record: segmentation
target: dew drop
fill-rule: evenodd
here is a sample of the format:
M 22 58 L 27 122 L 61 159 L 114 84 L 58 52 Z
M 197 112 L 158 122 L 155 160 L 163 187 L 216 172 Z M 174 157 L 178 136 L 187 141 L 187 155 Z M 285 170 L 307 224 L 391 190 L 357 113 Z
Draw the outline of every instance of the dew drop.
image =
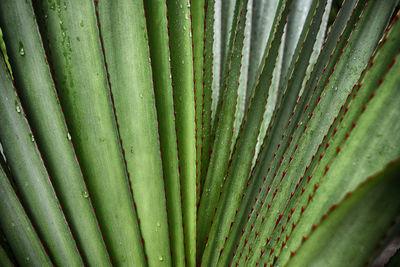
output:
M 64 23 L 60 20 L 59 23 L 61 25 Z
M 21 112 L 21 108 L 17 105 L 16 108 L 16 110 L 19 114 Z
M 143 94 L 141 92 L 139 95 L 140 98 L 143 98 Z
M 164 257 L 160 255 L 159 257 L 159 261 L 163 261 L 164 259 Z
M 89 197 L 89 193 L 87 191 L 83 191 L 82 194 L 83 197 L 87 199 Z
M 26 261 L 30 262 L 28 261 L 30 261 L 30 258 L 28 257 L 26 257 Z
M 182 62 L 183 65 L 185 63 L 183 59 Z
M 187 27 L 186 29 L 186 26 L 183 26 L 183 30 L 186 31 Z
M 22 56 L 26 55 L 25 54 L 25 52 L 24 47 L 22 42 L 19 42 L 19 54 Z
M 35 139 L 32 133 L 29 133 L 29 135 L 31 139 L 32 142 L 35 142 Z
M 68 131 L 67 136 L 68 140 L 70 140 L 70 142 L 72 138 L 69 132 Z
M 161 227 L 161 226 L 160 222 L 157 222 L 157 227 Z

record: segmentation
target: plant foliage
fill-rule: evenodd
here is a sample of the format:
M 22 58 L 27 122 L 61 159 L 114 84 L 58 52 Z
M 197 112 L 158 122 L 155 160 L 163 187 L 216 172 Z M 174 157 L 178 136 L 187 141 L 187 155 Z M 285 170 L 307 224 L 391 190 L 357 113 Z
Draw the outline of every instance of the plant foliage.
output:
M 359 266 L 371 264 L 400 232 L 400 108 L 400 29 L 398 0 L 375 1 L 371 0 L 226 0 L 93 0 L 1 0 L 0 5 L 1 49 L 0 78 L 0 266 Z M 395 266 L 399 257 L 397 252 L 388 265 Z

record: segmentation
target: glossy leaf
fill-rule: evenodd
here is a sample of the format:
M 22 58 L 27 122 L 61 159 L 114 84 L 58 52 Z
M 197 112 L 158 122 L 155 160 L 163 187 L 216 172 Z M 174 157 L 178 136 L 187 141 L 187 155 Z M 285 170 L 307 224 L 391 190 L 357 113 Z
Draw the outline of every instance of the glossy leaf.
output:
M 336 266 L 343 265 L 362 266 L 370 253 L 374 251 L 376 245 L 382 236 L 390 226 L 393 220 L 400 213 L 400 201 L 397 188 L 400 186 L 400 163 L 397 161 L 386 169 L 375 176 L 370 178 L 354 191 L 347 195 L 346 198 L 331 208 L 329 213 L 323 216 L 321 222 L 315 225 L 313 231 L 290 260 L 287 266 Z
M 47 40 L 51 65 L 60 100 L 76 149 L 92 200 L 111 259 L 115 264 L 132 263 L 139 265 L 144 265 L 145 261 L 138 224 L 121 149 L 108 83 L 94 3 L 92 2 L 70 1 L 61 3 L 61 1 L 41 1 L 36 13 L 41 15 L 44 23 L 41 29 Z M 79 197 L 89 196 L 79 191 Z
M 18 93 L 21 98 L 38 145 L 42 154 L 49 174 L 52 178 L 55 190 L 58 195 L 65 214 L 73 231 L 76 240 L 84 257 L 85 262 L 98 266 L 106 266 L 111 263 L 89 198 L 79 197 L 79 192 L 88 194 L 85 182 L 73 147 L 71 135 L 67 127 L 47 61 L 32 6 L 30 1 L 16 1 L 1 1 L 0 6 L 1 13 L 0 20 L 4 28 L 4 34 L 8 49 L 10 61 L 14 72 L 14 78 Z M 21 56 L 21 44 L 23 45 L 25 55 Z M 33 73 L 30 69 L 36 69 Z M 24 25 L 24 27 L 17 26 Z

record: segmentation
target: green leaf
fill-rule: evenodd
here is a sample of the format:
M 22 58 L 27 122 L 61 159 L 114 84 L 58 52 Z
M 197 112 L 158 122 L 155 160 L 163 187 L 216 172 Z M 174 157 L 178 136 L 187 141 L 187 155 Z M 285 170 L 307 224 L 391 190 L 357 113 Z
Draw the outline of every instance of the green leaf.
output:
M 204 53 L 204 60 L 203 65 L 204 71 L 203 76 L 203 96 L 202 119 L 203 128 L 202 129 L 202 153 L 201 164 L 200 187 L 198 190 L 201 196 L 203 190 L 205 178 L 207 173 L 210 158 L 212 122 L 213 121 L 212 102 L 213 87 L 219 83 L 217 74 L 214 70 L 219 56 L 214 54 L 214 46 L 216 46 L 216 42 L 215 38 L 218 38 L 215 33 L 216 24 L 215 21 L 215 0 L 206 0 L 205 14 Z
M 293 1 L 291 5 L 291 11 L 288 18 L 286 29 L 286 33 L 284 41 L 285 42 L 284 49 L 282 65 L 282 80 L 285 81 L 287 80 L 290 73 L 288 73 L 289 67 L 293 60 L 297 60 L 293 56 L 297 46 L 299 42 L 300 36 L 304 28 L 307 17 L 312 6 L 313 0 L 303 0 L 301 1 Z
M 241 62 L 238 83 L 237 95 L 233 126 L 232 140 L 230 146 L 231 155 L 234 148 L 243 120 L 246 109 L 245 109 L 248 80 L 249 61 L 251 34 L 251 30 L 252 8 L 253 0 L 248 0 L 246 4 L 246 23 L 244 29 L 244 35 L 242 43 L 241 52 Z
M 147 21 L 154 85 L 159 127 L 161 151 L 165 182 L 170 236 L 171 238 L 170 243 L 172 255 L 172 262 L 173 266 L 184 266 L 185 262 L 183 224 L 181 199 L 181 192 L 176 132 L 171 71 L 170 61 L 169 40 L 168 31 L 167 10 L 166 1 L 160 1 L 156 2 L 152 1 L 144 1 Z
M 206 37 L 206 39 L 209 43 L 208 54 L 212 53 L 212 57 L 210 60 L 211 64 L 207 65 L 205 61 L 206 70 L 207 72 L 207 67 L 210 67 L 209 72 L 209 76 L 205 72 L 203 80 L 207 83 L 207 77 L 212 77 L 212 80 L 210 80 L 211 96 L 211 128 L 214 125 L 216 117 L 217 112 L 217 108 L 219 104 L 219 100 L 222 96 L 221 87 L 222 89 L 221 82 L 222 78 L 221 73 L 221 63 L 222 59 L 221 52 L 222 31 L 221 27 L 222 21 L 222 1 L 208 0 L 209 4 L 208 5 L 207 17 L 208 17 L 208 25 L 205 30 L 208 31 L 210 37 Z
M 3 149 L 0 142 L 0 168 L 2 168 L 5 173 L 7 177 L 11 177 L 10 171 L 8 167 L 3 154 L 4 152 L 3 153 Z M 12 180 L 12 178 L 8 178 L 11 180 Z
M 9 61 L 6 46 L 3 39 L 3 33 L 1 27 L 0 30 L 0 50 L 2 53 L 8 69 L 12 78 L 13 78 L 12 74 L 12 70 Z
M 24 112 L 4 60 L 0 64 L 0 140 L 17 188 L 26 209 L 31 219 L 50 254 L 50 256 L 54 263 L 61 266 L 69 266 L 73 265 L 77 266 L 84 265 L 78 251 L 56 195 L 52 186 L 51 181 L 44 164 Z
M 276 10 L 279 4 L 279 0 L 253 0 L 252 10 L 251 29 L 251 39 L 249 60 L 248 69 L 248 76 L 246 98 L 246 109 L 248 108 L 259 74 L 261 68 L 263 64 L 263 56 L 265 49 L 265 45 L 268 40 L 270 33 L 275 17 Z
M 235 34 L 234 45 L 230 59 L 227 82 L 225 86 L 223 100 L 221 104 L 221 116 L 218 118 L 216 132 L 209 165 L 200 202 L 198 214 L 199 219 L 198 224 L 198 256 L 202 254 L 217 204 L 220 190 L 223 184 L 224 179 L 229 163 L 229 157 L 231 153 L 231 146 L 233 131 L 233 125 L 235 118 L 235 114 L 237 106 L 238 88 L 242 58 L 242 47 L 244 39 L 244 33 L 246 22 L 246 10 L 247 0 L 242 3 L 241 8 L 237 31 Z
M 193 60 L 192 41 L 191 34 L 190 7 L 187 0 L 176 1 L 168 2 L 168 20 L 170 39 L 171 62 L 174 100 L 176 116 L 176 124 L 178 147 L 182 195 L 182 203 L 185 243 L 185 249 L 187 265 L 193 267 L 196 263 L 196 205 L 197 201 L 196 192 L 196 135 L 195 114 Z
M 0 22 L 4 29 L 4 34 L 8 49 L 11 64 L 14 70 L 14 78 L 20 98 L 27 113 L 31 126 L 49 173 L 53 180 L 54 188 L 58 195 L 65 214 L 69 222 L 85 262 L 97 266 L 107 266 L 111 263 L 89 198 L 85 198 L 81 194 L 88 194 L 84 180 L 71 140 L 71 136 L 66 125 L 47 61 L 32 6 L 31 1 L 18 0 L 16 1 L 0 1 Z M 23 45 L 25 55 L 21 56 L 21 45 Z
M 26 161 L 36 161 L 36 168 L 43 170 L 44 179 L 55 178 L 54 190 L 69 222 L 84 264 L 129 266 L 263 266 L 310 265 L 315 260 L 318 266 L 354 264 L 376 264 L 387 246 L 400 232 L 400 201 L 394 198 L 398 180 L 370 178 L 394 159 L 397 173 L 400 168 L 399 82 L 400 30 L 398 0 L 377 1 L 359 0 L 182 0 L 106 1 L 51 0 L 43 1 L 4 0 L 0 5 L 0 22 L 6 43 L 0 41 L 1 49 L 13 54 L 9 59 L 15 75 L 15 87 L 7 85 L 19 93 L 37 144 L 25 149 L 29 137 L 3 141 L 1 131 L 11 133 L 10 126 L 4 126 L 1 110 L 26 114 L 18 102 L 0 101 L 0 144 L 5 143 L 5 156 L 1 154 L 0 163 L 4 170 L 11 186 L 19 187 L 13 173 L 19 168 L 10 164 L 9 155 L 24 156 Z M 97 236 L 92 236 L 79 222 L 95 214 L 98 219 Z M 13 254 L 0 228 L 0 244 L 9 256 Z M 24 199 L 21 204 L 35 227 L 37 223 Z M 379 210 L 389 209 L 376 224 L 370 223 Z M 35 169 L 24 163 L 26 177 L 33 179 L 29 172 Z M 85 252 L 94 243 L 103 251 Z M 41 198 L 43 191 L 39 189 L 28 197 Z M 335 230 L 324 226 L 327 221 L 335 222 Z M 396 204 L 396 212 L 386 204 L 391 201 Z M 79 203 L 85 203 L 89 210 L 78 209 Z M 331 205 L 342 203 L 333 211 L 329 211 Z M 45 213 L 43 220 L 48 220 L 53 215 Z M 83 180 L 88 182 L 87 192 Z M 367 249 L 357 253 L 362 246 Z
M 7 267 L 11 267 L 14 266 L 14 265 L 8 256 L 6 252 L 2 246 L 1 244 L 0 247 L 0 262 L 1 266 Z
M 216 212 L 211 210 L 211 217 L 215 213 L 209 235 L 209 239 L 214 241 L 210 243 L 206 247 L 203 259 L 207 266 L 209 262 L 215 264 L 224 246 L 225 240 L 229 233 L 231 223 L 234 219 L 236 210 L 239 205 L 243 192 L 246 186 L 247 178 L 250 171 L 253 154 L 256 144 L 258 133 L 257 129 L 261 126 L 263 116 L 264 108 L 268 98 L 268 88 L 271 83 L 274 65 L 269 62 L 274 62 L 279 50 L 279 39 L 283 33 L 285 19 L 288 13 L 287 3 L 282 3 L 277 9 L 275 20 L 268 42 L 271 46 L 267 45 L 265 55 L 265 67 L 262 72 L 258 86 L 254 91 L 253 102 L 247 112 L 232 158 L 232 162 L 225 179 L 225 183 L 218 203 L 211 203 L 216 207 Z M 219 185 L 215 190 L 220 191 Z M 219 164 L 226 164 L 224 161 Z
M 220 19 L 221 21 L 221 37 L 220 51 L 216 52 L 220 55 L 221 59 L 220 68 L 220 86 L 223 87 L 226 82 L 227 74 L 230 59 L 230 55 L 233 48 L 233 44 L 238 25 L 238 18 L 240 15 L 241 6 L 244 0 L 229 0 L 227 1 L 221 1 Z M 222 105 L 221 104 L 222 98 L 222 91 L 218 99 L 218 106 Z M 217 114 L 219 113 L 217 109 Z
M 54 1 L 43 1 L 39 7 L 37 14 L 41 14 L 45 26 L 42 30 L 47 38 L 51 65 L 60 99 L 71 133 L 92 200 L 110 256 L 114 264 L 128 264 L 145 265 L 145 261 L 140 234 L 121 150 L 108 84 L 94 4 L 93 2 L 73 0 L 68 2 Z M 78 191 L 78 196 L 82 198 L 82 193 Z
M 388 110 L 398 105 L 397 91 L 394 85 L 399 78 L 395 76 L 399 64 L 393 64 L 393 60 L 398 53 L 399 31 L 394 29 L 389 40 L 377 54 L 372 67 L 351 91 L 345 103 L 333 121 L 333 125 L 329 127 L 329 131 L 319 147 L 312 161 L 308 166 L 303 176 L 309 178 L 300 180 L 293 200 L 296 205 L 291 204 L 286 208 L 291 214 L 284 231 L 280 236 L 291 236 L 286 245 L 289 249 L 282 251 L 279 260 L 286 261 L 290 250 L 297 246 L 312 224 L 316 223 L 319 216 L 310 216 L 309 213 L 322 214 L 347 192 L 352 190 L 367 177 L 382 168 L 388 162 L 398 157 L 400 152 L 395 145 L 400 137 L 396 128 L 386 128 L 397 116 L 395 112 Z M 383 113 L 386 115 L 383 120 L 379 114 Z M 376 136 L 374 142 L 370 142 L 372 136 Z M 385 79 L 383 83 L 379 83 L 381 79 Z M 360 152 L 363 156 L 356 157 Z M 293 229 L 293 222 L 297 226 Z M 282 219 L 284 223 L 286 214 Z M 344 177 L 340 180 L 336 177 Z M 280 247 L 277 243 L 276 247 Z
M 193 34 L 193 39 L 192 37 L 193 45 L 194 82 L 195 96 L 195 111 L 196 133 L 196 185 L 197 203 L 199 200 L 201 190 L 200 185 L 201 167 L 202 147 L 203 115 L 202 117 L 203 107 L 203 84 L 204 44 L 205 12 L 205 0 L 198 0 L 196 1 L 189 1 L 191 14 L 191 30 Z
M 280 103 L 274 115 L 274 122 L 272 130 L 267 133 L 266 139 L 271 138 L 269 144 L 273 144 L 272 140 L 280 138 L 279 131 L 285 127 L 284 121 L 292 114 L 291 109 L 296 103 L 297 95 L 300 90 L 302 78 L 303 79 L 316 37 L 326 5 L 326 1 L 313 2 L 305 24 L 306 25 L 300 37 L 301 42 L 299 44 L 294 54 L 296 59 L 290 68 L 292 74 L 290 79 L 284 90 L 284 92 Z M 260 248 L 256 245 L 254 248 L 254 252 L 246 249 L 242 254 L 241 262 L 249 260 L 249 264 L 254 264 L 257 262 L 257 253 Z M 278 157 L 274 154 L 271 160 L 273 162 L 277 162 L 273 165 L 279 166 L 280 157 Z M 248 246 L 252 246 L 253 239 L 257 238 L 257 236 L 250 238 Z M 242 238 L 241 244 L 247 244 L 242 242 L 246 239 Z M 261 238 L 267 238 L 264 234 Z M 270 172 L 273 173 L 275 178 L 276 172 Z M 237 250 L 241 252 L 241 247 Z M 279 149 L 280 144 L 278 146 Z
M 104 46 L 105 59 L 109 76 L 121 141 L 123 151 L 131 184 L 142 236 L 144 240 L 144 248 L 149 266 L 167 266 L 171 264 L 166 206 L 156 110 L 150 62 L 150 58 L 143 2 L 123 1 L 99 1 L 98 10 L 101 34 Z
M 0 168 L 0 212 L 2 215 L 0 218 L 0 227 L 4 233 L 19 265 L 24 266 L 53 266 L 43 246 L 22 205 L 2 168 Z M 1 245 L 0 248 L 0 266 L 14 266 Z
M 215 9 L 214 13 L 220 11 L 217 16 L 218 20 L 220 23 L 220 46 L 216 49 L 215 53 L 220 55 L 218 65 L 221 69 L 214 69 L 213 72 L 219 72 L 219 83 L 215 88 L 217 92 L 213 96 L 213 100 L 215 103 L 215 108 L 211 108 L 215 114 L 213 119 L 212 134 L 211 140 L 214 142 L 217 127 L 219 122 L 219 118 L 222 112 L 221 111 L 227 83 L 230 75 L 231 63 L 232 55 L 238 30 L 240 17 L 243 9 L 243 0 L 229 0 L 227 1 L 221 1 L 221 4 L 215 5 Z
M 280 132 L 277 136 L 281 141 L 276 149 L 265 150 L 259 162 L 268 164 L 258 164 L 254 173 L 258 178 L 252 180 L 256 183 L 264 184 L 255 186 L 246 196 L 253 196 L 247 207 L 243 205 L 240 209 L 251 211 L 241 242 L 243 245 L 248 238 L 246 253 L 250 247 L 252 255 L 263 252 L 263 257 L 268 257 L 276 239 L 281 236 L 280 243 L 284 242 L 284 235 L 279 230 L 287 224 L 285 219 L 291 216 L 291 205 L 286 206 L 287 201 L 296 198 L 291 195 L 295 188 L 302 188 L 301 184 L 306 183 L 308 179 L 298 178 L 305 168 L 309 168 L 308 163 L 313 154 L 337 113 L 317 113 L 324 116 L 333 116 L 328 119 L 315 119 L 312 107 L 318 103 L 319 93 L 313 90 L 317 82 L 311 79 L 308 84 L 310 89 L 305 90 L 290 120 L 286 120 L 287 128 L 284 132 Z M 347 43 L 345 38 L 342 43 L 337 41 L 348 17 L 352 13 L 351 2 L 347 2 L 349 9 L 344 8 L 338 20 L 330 34 L 311 77 L 315 77 L 315 73 L 321 72 L 325 69 L 326 59 L 332 58 L 332 65 L 335 61 L 336 54 L 330 55 L 336 43 L 338 51 L 337 56 L 341 55 L 343 45 Z M 364 2 L 353 12 L 353 21 L 358 21 L 357 10 L 362 10 Z M 330 103 L 336 98 L 324 97 L 319 105 L 324 101 Z M 351 32 L 354 26 L 350 22 L 344 33 Z M 307 122 L 311 117 L 315 128 L 311 129 Z M 251 243 L 256 237 L 261 247 Z M 325 70 L 330 74 L 333 67 L 328 66 Z M 308 91 L 312 97 L 312 103 L 308 102 Z M 338 91 L 332 90 L 332 94 L 339 95 Z M 326 82 L 320 80 L 322 88 Z M 363 66 L 365 63 L 352 62 Z M 364 56 L 364 62 L 368 59 L 368 55 Z M 370 26 L 364 25 L 366 30 Z M 366 40 L 372 37 L 365 36 Z M 343 66 L 349 65 L 346 61 Z M 289 227 L 286 226 L 285 234 Z M 345 78 L 338 81 L 346 81 Z M 278 219 L 279 225 L 275 225 Z M 280 246 L 273 249 L 278 250 Z M 280 216 L 284 216 L 279 221 Z M 374 9 L 373 5 L 370 10 Z M 355 47 L 352 49 L 360 49 Z
M 225 85 L 223 99 L 221 103 L 221 115 L 217 120 L 216 133 L 209 165 L 201 198 L 198 213 L 198 252 L 199 258 L 202 254 L 205 246 L 207 242 L 207 238 L 215 212 L 220 194 L 221 187 L 223 186 L 224 178 L 228 169 L 232 143 L 235 114 L 237 107 L 238 90 L 242 58 L 242 49 L 244 38 L 244 34 L 246 23 L 246 11 L 247 1 L 241 4 L 240 16 L 238 19 L 238 25 L 233 47 L 230 57 L 227 81 Z M 209 264 L 202 260 L 202 264 Z
M 347 265 L 358 266 L 362 266 L 371 253 L 375 250 L 376 245 L 392 223 L 393 219 L 400 214 L 400 200 L 398 196 L 398 189 L 400 185 L 400 160 L 397 160 L 378 174 L 370 178 L 354 191 L 346 195 L 345 199 L 331 207 L 330 211 L 325 215 L 321 221 L 313 226 L 313 230 L 306 240 L 295 253 L 294 257 L 291 258 L 287 266 L 343 266 Z

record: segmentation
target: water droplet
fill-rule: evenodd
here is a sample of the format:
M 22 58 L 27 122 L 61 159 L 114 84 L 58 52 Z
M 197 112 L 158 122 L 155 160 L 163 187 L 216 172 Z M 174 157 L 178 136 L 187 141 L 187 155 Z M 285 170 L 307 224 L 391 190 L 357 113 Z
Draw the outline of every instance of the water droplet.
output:
M 82 194 L 82 195 L 84 198 L 88 198 L 89 197 L 89 193 L 87 191 L 83 191 Z
M 61 25 L 64 23 L 60 20 L 59 23 Z
M 163 261 L 164 260 L 163 256 L 160 255 L 159 257 L 159 261 Z
M 143 94 L 141 92 L 139 95 L 140 98 L 143 98 Z
M 28 257 L 26 257 L 26 261 L 30 261 L 30 258 Z
M 35 142 L 35 139 L 32 133 L 29 133 L 29 135 L 31 139 L 32 142 Z
M 182 10 L 183 6 L 183 5 L 181 4 L 179 5 Z
M 66 35 L 66 33 L 64 32 L 62 32 L 62 36 L 65 37 Z
M 71 140 L 72 138 L 69 132 L 68 131 L 67 136 L 68 140 Z
M 190 1 L 188 1 L 187 6 L 189 9 L 191 5 Z
M 17 105 L 16 108 L 16 110 L 19 114 L 21 112 L 21 108 Z
M 185 63 L 183 59 L 182 62 L 183 65 Z
M 187 27 L 186 29 L 186 26 L 183 26 L 184 31 L 186 31 Z
M 19 42 L 19 54 L 22 56 L 26 55 L 25 54 L 25 52 L 24 47 L 22 42 Z
M 161 227 L 161 226 L 160 222 L 157 222 L 157 227 Z
M 189 18 L 189 16 L 186 12 L 185 17 L 185 19 L 188 20 Z

